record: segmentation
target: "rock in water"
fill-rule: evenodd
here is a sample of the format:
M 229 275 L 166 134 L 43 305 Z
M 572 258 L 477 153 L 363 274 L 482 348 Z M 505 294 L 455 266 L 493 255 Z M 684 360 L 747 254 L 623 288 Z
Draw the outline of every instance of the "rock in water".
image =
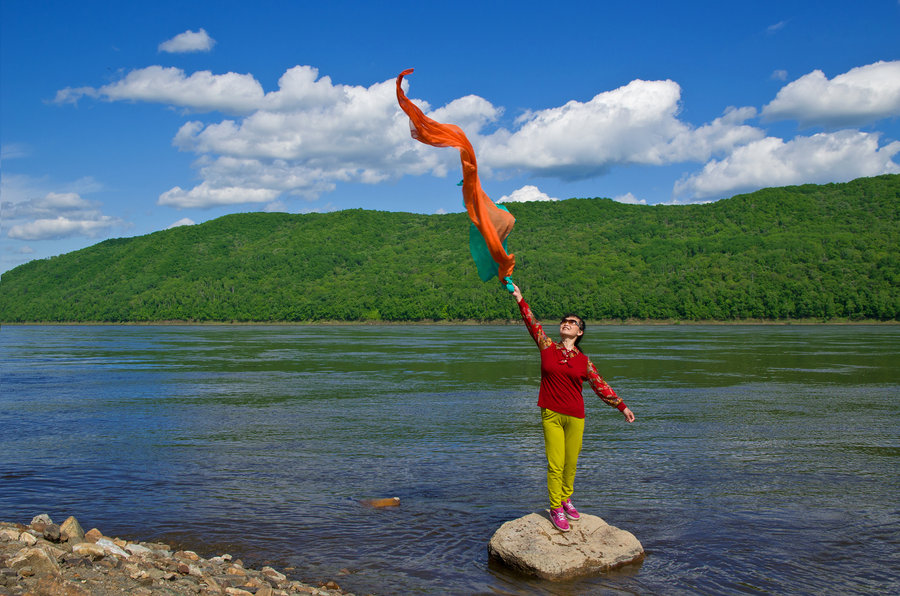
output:
M 377 508 L 396 507 L 400 505 L 400 501 L 399 497 L 394 497 L 390 498 L 364 499 L 360 501 L 363 505 L 370 507 Z
M 489 554 L 511 567 L 525 573 L 546 579 L 559 580 L 598 574 L 620 566 L 641 561 L 644 555 L 643 547 L 633 534 L 609 525 L 597 516 L 582 514 L 580 520 L 571 523 L 572 529 L 568 532 L 561 532 L 554 527 L 547 516 L 534 513 L 504 523 L 493 535 L 488 545 Z

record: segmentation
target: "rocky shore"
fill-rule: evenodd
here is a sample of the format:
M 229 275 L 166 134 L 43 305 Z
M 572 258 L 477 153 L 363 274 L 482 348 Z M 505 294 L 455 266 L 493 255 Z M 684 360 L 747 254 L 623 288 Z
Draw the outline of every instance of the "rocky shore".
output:
M 288 596 L 299 594 L 334 596 L 347 594 L 334 582 L 313 586 L 288 579 L 286 575 L 268 566 L 258 570 L 246 568 L 240 560 L 226 554 L 205 559 L 188 550 L 174 551 L 169 545 L 161 543 L 133 542 L 105 536 L 96 528 L 85 532 L 73 516 L 58 525 L 45 513 L 32 518 L 30 525 L 0 521 L 0 595 L 66 596 L 108 596 L 126 594 L 141 596 L 165 595 L 172 596 L 219 595 L 246 596 Z

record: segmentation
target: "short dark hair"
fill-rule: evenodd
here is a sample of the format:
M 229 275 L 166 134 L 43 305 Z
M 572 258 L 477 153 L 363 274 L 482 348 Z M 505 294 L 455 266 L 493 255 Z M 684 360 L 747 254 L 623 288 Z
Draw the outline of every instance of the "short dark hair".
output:
M 575 340 L 575 346 L 578 347 L 583 337 L 586 326 L 583 318 L 576 314 L 572 313 L 568 313 L 563 316 L 563 320 L 567 318 L 572 317 L 577 319 L 579 328 L 582 332 L 582 335 L 579 335 Z

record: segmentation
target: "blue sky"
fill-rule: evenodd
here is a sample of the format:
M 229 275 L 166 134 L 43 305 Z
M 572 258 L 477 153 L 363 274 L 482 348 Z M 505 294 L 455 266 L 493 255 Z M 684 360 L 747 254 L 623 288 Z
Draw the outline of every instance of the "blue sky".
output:
M 462 212 L 458 151 L 430 147 L 412 140 L 394 95 L 394 79 L 405 67 L 417 69 L 406 80 L 408 96 L 434 118 L 461 125 L 475 146 L 484 190 L 497 201 L 599 197 L 649 204 L 707 202 L 768 186 L 836 182 L 900 170 L 900 0 L 711 2 L 340 2 L 273 1 L 241 2 L 54 2 L 6 0 L 0 6 L 0 201 L 0 270 L 89 246 L 107 238 L 140 235 L 238 212 L 277 211 L 300 213 L 356 208 L 429 213 Z

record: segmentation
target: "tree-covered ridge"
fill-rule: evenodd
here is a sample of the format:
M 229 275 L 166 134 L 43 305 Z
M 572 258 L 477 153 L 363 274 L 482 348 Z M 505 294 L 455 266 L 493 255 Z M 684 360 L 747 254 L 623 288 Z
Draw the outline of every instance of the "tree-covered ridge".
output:
M 887 175 L 840 184 L 771 188 L 708 204 L 677 206 L 624 205 L 604 198 L 510 205 L 518 221 L 508 244 L 518 261 L 514 276 L 537 313 L 580 312 L 585 319 L 668 319 L 685 320 L 804 319 L 897 320 L 900 315 L 900 271 L 897 228 L 900 203 L 900 175 Z M 180 227 L 139 237 L 110 240 L 55 258 L 30 262 L 4 274 L 0 283 L 0 320 L 7 322 L 46 321 L 345 321 L 492 320 L 515 318 L 514 304 L 498 283 L 481 283 L 468 253 L 468 222 L 466 214 L 431 215 L 349 210 L 331 213 L 299 215 L 254 213 L 226 216 L 200 225 Z

